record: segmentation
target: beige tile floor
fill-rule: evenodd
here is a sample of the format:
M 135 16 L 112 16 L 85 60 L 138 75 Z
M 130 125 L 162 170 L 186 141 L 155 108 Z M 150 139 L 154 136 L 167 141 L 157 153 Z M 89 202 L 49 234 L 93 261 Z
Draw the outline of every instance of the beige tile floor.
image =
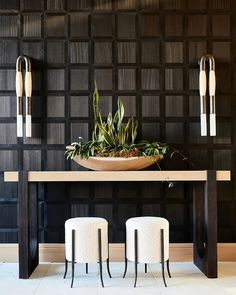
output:
M 93 264 L 89 264 L 89 274 L 85 274 L 85 265 L 76 264 L 76 272 L 74 284 L 74 288 L 70 289 L 70 268 L 67 279 L 63 280 L 64 265 L 60 263 L 49 263 L 40 265 L 29 280 L 18 280 L 18 265 L 11 263 L 0 263 L 0 295 L 54 295 L 70 294 L 93 295 L 107 294 L 116 295 L 129 295 L 134 294 L 141 295 L 153 295 L 151 294 L 170 295 L 236 295 L 236 263 L 219 263 L 219 279 L 208 279 L 191 263 L 171 263 L 171 267 L 172 279 L 167 279 L 168 287 L 164 288 L 160 271 L 160 264 L 150 265 L 147 274 L 144 273 L 144 266 L 139 264 L 139 270 L 138 285 L 136 289 L 133 288 L 133 264 L 129 263 L 127 278 L 123 280 L 122 275 L 125 264 L 119 263 L 111 263 L 111 271 L 113 278 L 109 279 L 104 266 L 104 278 L 105 288 L 101 288 L 97 265 Z

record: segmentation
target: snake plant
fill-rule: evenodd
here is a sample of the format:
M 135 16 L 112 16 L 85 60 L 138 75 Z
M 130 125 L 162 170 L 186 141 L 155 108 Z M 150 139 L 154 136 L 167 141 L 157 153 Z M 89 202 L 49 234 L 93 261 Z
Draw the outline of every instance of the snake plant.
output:
M 78 155 L 82 158 L 86 159 L 91 156 L 106 157 L 117 157 L 152 156 L 156 156 L 160 159 L 162 159 L 169 149 L 171 153 L 170 158 L 177 152 L 183 160 L 187 160 L 187 158 L 177 150 L 164 143 L 157 142 L 150 142 L 146 140 L 136 141 L 138 126 L 138 121 L 132 117 L 125 123 L 123 122 L 125 111 L 124 105 L 119 98 L 117 102 L 117 110 L 113 116 L 110 112 L 105 120 L 103 120 L 101 112 L 99 108 L 99 102 L 100 98 L 96 83 L 95 81 L 95 90 L 93 94 L 94 129 L 92 135 L 92 139 L 87 142 L 83 142 L 83 138 L 79 137 L 77 141 L 72 143 L 70 147 L 67 147 L 66 154 L 67 159 L 72 159 Z

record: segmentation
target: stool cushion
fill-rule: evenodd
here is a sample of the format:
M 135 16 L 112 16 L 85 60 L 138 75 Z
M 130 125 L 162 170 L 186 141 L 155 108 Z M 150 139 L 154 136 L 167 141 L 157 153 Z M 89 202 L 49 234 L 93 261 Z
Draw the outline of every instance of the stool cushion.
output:
M 161 262 L 161 229 L 165 230 L 164 231 L 164 259 L 165 261 L 169 259 L 169 222 L 165 218 L 157 217 L 134 217 L 136 218 L 131 218 L 126 221 L 126 255 L 127 259 L 131 261 L 135 261 L 134 244 L 134 233 L 137 228 L 138 244 L 138 262 L 143 263 L 154 263 Z
M 65 242 L 66 258 L 68 261 L 72 261 L 72 230 L 75 230 L 75 262 L 90 262 L 90 263 L 99 261 L 98 240 L 98 229 L 101 229 L 102 253 L 102 262 L 108 258 L 108 224 L 106 220 L 102 218 L 92 217 L 79 217 L 68 219 L 65 223 Z

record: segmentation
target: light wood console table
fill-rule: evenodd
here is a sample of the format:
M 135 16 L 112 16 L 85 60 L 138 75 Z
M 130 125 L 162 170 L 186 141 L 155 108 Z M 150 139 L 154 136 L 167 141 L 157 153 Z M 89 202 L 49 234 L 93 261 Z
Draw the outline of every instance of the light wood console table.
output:
M 38 194 L 37 183 L 42 182 L 108 182 L 139 181 L 143 182 L 152 181 L 170 181 L 193 182 L 193 224 L 194 262 L 205 275 L 210 278 L 217 278 L 217 181 L 231 181 L 231 171 L 199 170 L 192 170 L 190 171 L 92 171 L 81 171 L 77 172 L 67 171 L 34 171 L 4 172 L 4 178 L 5 182 L 18 182 L 18 218 L 19 230 L 18 234 L 19 252 L 19 278 L 28 279 L 39 263 L 38 252 L 38 225 L 37 221 L 38 217 Z

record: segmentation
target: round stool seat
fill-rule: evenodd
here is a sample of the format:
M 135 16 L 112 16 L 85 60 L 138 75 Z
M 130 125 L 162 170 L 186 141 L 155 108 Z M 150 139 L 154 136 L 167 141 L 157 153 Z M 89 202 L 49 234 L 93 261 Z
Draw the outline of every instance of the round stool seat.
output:
M 169 258 L 169 222 L 165 218 L 157 217 L 150 217 L 139 217 L 131 218 L 126 221 L 126 258 L 131 261 L 135 261 L 135 232 L 137 229 L 137 258 L 139 263 L 154 263 L 161 262 L 161 257 L 162 253 L 161 248 L 161 239 L 162 231 L 163 229 L 164 251 L 164 259 L 166 262 Z
M 99 249 L 98 245 L 99 235 L 99 229 L 101 229 L 101 260 L 104 261 L 108 259 L 108 222 L 104 218 L 90 217 L 78 217 L 69 219 L 65 223 L 65 242 L 66 258 L 68 261 L 72 261 L 72 232 L 74 229 L 74 262 L 78 262 L 91 263 L 99 262 Z

